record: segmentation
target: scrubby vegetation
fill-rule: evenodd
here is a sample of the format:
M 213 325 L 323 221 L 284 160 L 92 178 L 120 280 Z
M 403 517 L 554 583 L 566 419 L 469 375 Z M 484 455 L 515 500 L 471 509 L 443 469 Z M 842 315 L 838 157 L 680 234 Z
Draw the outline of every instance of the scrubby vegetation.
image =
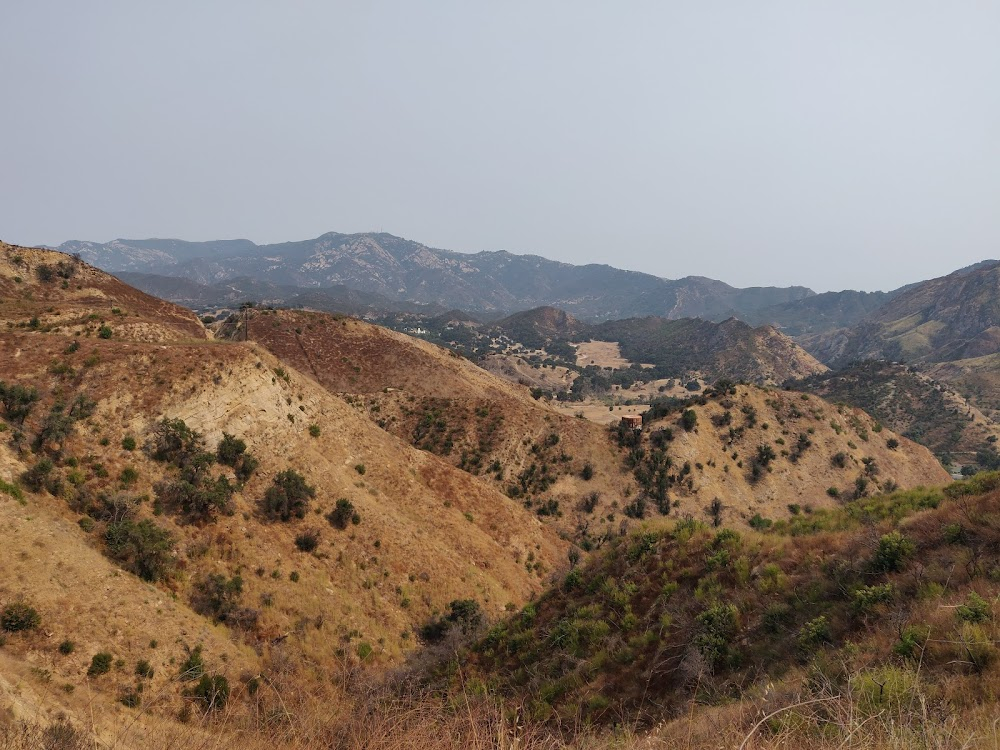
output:
M 147 581 L 155 582 L 169 578 L 174 570 L 175 560 L 173 556 L 174 538 L 168 531 L 159 527 L 151 519 L 144 519 L 137 522 L 130 518 L 109 522 L 105 534 L 105 541 L 109 556 L 120 564 L 127 570 Z
M 12 633 L 37 629 L 41 623 L 41 617 L 35 608 L 22 600 L 18 600 L 7 605 L 0 612 L 0 629 Z
M 765 526 L 766 534 L 744 536 L 726 528 L 716 532 L 692 520 L 682 520 L 666 531 L 650 531 L 610 541 L 604 552 L 518 615 L 494 626 L 470 652 L 475 671 L 523 699 L 536 720 L 611 721 L 621 715 L 658 715 L 683 706 L 696 693 L 701 702 L 722 703 L 744 694 L 755 681 L 792 679 L 804 665 L 822 678 L 797 687 L 809 698 L 842 684 L 857 689 L 890 669 L 910 680 L 905 696 L 916 696 L 915 668 L 920 660 L 929 710 L 947 712 L 992 699 L 983 679 L 998 670 L 992 610 L 1000 567 L 1000 475 L 989 475 L 939 491 L 911 491 L 859 501 L 815 516 L 809 529 L 791 522 Z M 898 624 L 892 628 L 870 629 L 874 622 Z M 969 561 L 960 569 L 954 565 L 956 558 Z M 876 697 L 875 710 L 886 704 Z
M 294 518 L 303 519 L 308 509 L 309 501 L 317 495 L 315 488 L 307 484 L 305 478 L 293 469 L 288 469 L 275 476 L 272 484 L 267 490 L 261 502 L 261 509 L 267 520 L 288 522 Z
M 974 425 L 946 395 L 947 388 L 924 377 L 914 367 L 883 361 L 861 361 L 844 368 L 788 383 L 791 388 L 816 393 L 831 401 L 845 403 L 864 410 L 903 436 L 925 445 L 945 460 L 957 450 L 988 450 L 985 433 Z M 995 469 L 984 454 L 978 462 L 984 468 Z

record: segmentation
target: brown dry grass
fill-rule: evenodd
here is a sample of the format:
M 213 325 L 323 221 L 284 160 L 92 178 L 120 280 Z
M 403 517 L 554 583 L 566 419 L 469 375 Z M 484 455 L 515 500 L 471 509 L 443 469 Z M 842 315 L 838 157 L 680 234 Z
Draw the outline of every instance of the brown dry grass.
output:
M 631 365 L 630 361 L 623 357 L 620 350 L 620 344 L 616 341 L 599 341 L 593 340 L 574 344 L 576 348 L 576 364 L 582 367 L 593 365 L 604 368 L 621 369 L 627 368 Z
M 890 480 L 901 488 L 941 485 L 950 481 L 950 476 L 927 449 L 882 427 L 862 410 L 833 405 L 816 397 L 794 392 L 739 386 L 737 395 L 728 399 L 709 400 L 707 404 L 692 406 L 698 417 L 697 428 L 689 433 L 677 424 L 679 413 L 646 425 L 647 432 L 666 426 L 673 428 L 675 437 L 667 449 L 677 465 L 690 461 L 696 494 L 681 488 L 676 496 L 680 512 L 704 520 L 709 518 L 708 507 L 714 497 L 722 500 L 724 522 L 746 521 L 756 513 L 774 519 L 789 517 L 789 504 L 819 508 L 836 506 L 839 501 L 827 495 L 826 488 L 835 487 L 844 498 L 851 494 L 855 479 L 864 472 L 863 459 L 874 458 L 879 471 L 872 479 L 871 488 Z M 759 482 L 748 481 L 751 460 L 760 445 L 770 445 L 777 457 Z M 757 422 L 731 441 L 728 430 L 749 424 L 744 409 L 754 409 Z M 802 434 L 812 443 L 795 462 L 788 458 Z M 714 426 L 712 417 L 722 417 L 727 410 L 732 416 L 732 425 Z M 838 469 L 830 460 L 836 453 L 846 454 L 847 467 Z M 890 438 L 900 442 L 895 450 L 886 446 Z
M 192 311 L 143 293 L 108 274 L 60 252 L 15 246 L 0 242 L 0 319 L 9 327 L 27 324 L 33 317 L 38 319 L 39 327 L 53 329 L 60 333 L 81 337 L 96 336 L 99 325 L 106 323 L 112 328 L 116 338 L 143 341 L 174 341 L 188 339 L 205 339 L 208 333 Z M 37 269 L 43 265 L 53 266 L 62 262 L 72 269 L 73 275 L 67 279 L 57 277 L 48 282 L 41 282 L 37 276 Z
M 24 505 L 0 493 L 0 604 L 25 595 L 43 612 L 43 632 L 10 637 L 0 653 L 0 698 L 3 708 L 0 748 L 57 745 L 40 732 L 63 716 L 107 747 L 358 747 L 637 747 L 658 735 L 551 734 L 488 700 L 470 699 L 450 708 L 422 695 L 395 697 L 365 684 L 355 648 L 362 639 L 375 647 L 375 663 L 382 668 L 413 648 L 412 629 L 456 598 L 474 597 L 496 618 L 508 602 L 520 605 L 541 590 L 549 573 L 563 566 L 567 547 L 552 527 L 573 528 L 573 514 L 550 526 L 482 481 L 372 425 L 371 403 L 399 411 L 410 395 L 447 393 L 464 409 L 497 403 L 506 421 L 499 454 L 511 473 L 527 461 L 527 444 L 557 430 L 576 467 L 592 461 L 598 472 L 590 483 L 566 473 L 551 490 L 569 506 L 586 492 L 602 491 L 602 514 L 625 497 L 630 480 L 619 471 L 619 454 L 598 426 L 546 411 L 519 389 L 429 345 L 359 323 L 302 313 L 277 313 L 273 349 L 304 369 L 300 372 L 260 345 L 208 341 L 190 313 L 145 296 L 86 266 L 66 288 L 42 286 L 13 263 L 14 254 L 24 254 L 29 264 L 56 261 L 58 254 L 4 247 L 0 253 L 0 323 L 12 324 L 0 337 L 0 379 L 38 386 L 43 398 L 26 425 L 31 434 L 56 400 L 84 392 L 99 402 L 96 410 L 60 448 L 65 455 L 102 463 L 111 481 L 85 477 L 94 490 L 107 490 L 127 465 L 141 473 L 136 492 L 149 494 L 164 469 L 141 453 L 120 449 L 126 434 L 141 438 L 160 415 L 181 417 L 215 444 L 224 431 L 241 436 L 262 462 L 261 470 L 236 498 L 236 513 L 206 527 L 179 524 L 168 516 L 156 520 L 176 535 L 179 574 L 170 585 L 154 587 L 118 570 L 99 554 L 100 542 L 83 531 L 64 497 L 30 493 Z M 274 473 L 293 466 L 321 489 L 315 507 L 325 514 L 339 497 L 349 497 L 362 514 L 362 524 L 348 532 L 333 532 L 318 513 L 292 526 L 263 524 L 255 506 Z M 257 633 L 237 634 L 193 614 L 184 603 L 196 578 L 205 572 L 242 573 L 248 605 L 268 599 Z M 203 644 L 212 669 L 227 673 L 238 695 L 226 713 L 183 725 L 173 721 L 184 703 L 174 677 L 186 645 Z M 156 671 L 138 713 L 116 703 L 121 691 L 135 681 L 131 671 L 140 658 L 150 659 Z M 126 663 L 102 679 L 85 678 L 89 656 L 105 647 Z M 35 458 L 0 446 L 0 478 L 13 482 Z M 312 526 L 324 532 L 322 554 L 304 555 L 293 547 L 296 533 Z M 368 395 L 359 407 L 331 395 L 341 385 Z M 268 675 L 258 698 L 246 696 L 247 678 Z M 116 329 L 111 341 L 94 335 L 102 316 Z M 61 656 L 56 646 L 66 637 L 79 644 L 73 656 Z M 528 554 L 544 563 L 543 574 L 524 568 Z M 37 314 L 41 331 L 18 326 Z M 81 343 L 75 354 L 65 353 L 73 337 Z M 321 428 L 319 439 L 308 435 L 311 423 Z
M 314 382 L 285 366 L 287 380 L 274 372 L 283 364 L 255 345 L 208 342 L 164 345 L 84 338 L 75 354 L 64 354 L 69 338 L 55 333 L 0 333 L 0 350 L 14 355 L 0 358 L 0 379 L 37 385 L 43 397 L 25 426 L 30 437 L 56 398 L 85 393 L 97 401 L 97 409 L 60 448 L 65 456 L 98 460 L 109 476 L 105 482 L 86 473 L 85 486 L 113 488 L 118 473 L 128 465 L 140 472 L 134 491 L 152 496 L 152 485 L 166 470 L 141 452 L 121 449 L 122 437 L 133 434 L 141 444 L 149 425 L 162 414 L 181 418 L 205 435 L 211 448 L 225 431 L 243 438 L 262 466 L 235 500 L 235 512 L 206 527 L 180 524 L 167 515 L 156 520 L 176 536 L 179 576 L 167 587 L 155 588 L 115 569 L 94 549 L 101 544 L 76 526 L 77 516 L 62 497 L 28 494 L 25 506 L 0 493 L 0 567 L 5 571 L 0 604 L 25 594 L 37 605 L 52 637 L 11 640 L 3 652 L 17 663 L 4 671 L 17 677 L 3 692 L 6 698 L 21 694 L 19 715 L 83 714 L 80 698 L 87 661 L 97 648 L 110 648 L 129 665 L 119 680 L 99 681 L 90 686 L 112 705 L 137 658 L 149 658 L 147 643 L 158 638 L 163 659 L 182 659 L 182 644 L 204 643 L 206 655 L 233 680 L 259 670 L 259 658 L 246 647 L 268 650 L 268 639 L 282 638 L 311 665 L 302 678 L 310 685 L 322 680 L 322 668 L 344 659 L 355 663 L 361 640 L 373 646 L 375 664 L 393 661 L 414 647 L 413 630 L 454 599 L 475 597 L 492 617 L 540 592 L 545 577 L 520 563 L 529 552 L 551 572 L 565 561 L 565 544 L 524 509 L 435 457 L 409 448 Z M 184 605 L 194 581 L 204 573 L 242 574 L 246 605 L 262 608 L 259 630 L 245 639 L 192 614 Z M 319 488 L 314 514 L 294 524 L 266 524 L 258 517 L 256 504 L 275 473 L 293 466 Z M 340 497 L 349 497 L 362 516 L 362 525 L 338 532 L 322 517 Z M 0 447 L 0 478 L 12 483 L 37 457 L 19 454 Z M 323 542 L 317 554 L 305 555 L 294 548 L 295 535 L 308 528 L 320 529 Z M 55 647 L 67 636 L 80 644 L 72 658 L 59 659 Z M 73 375 L 53 375 L 52 362 L 67 359 L 73 364 Z M 176 669 L 153 658 L 158 678 L 172 676 Z M 48 681 L 35 677 L 32 667 L 51 671 Z M 309 435 L 309 424 L 321 427 L 319 438 Z
M 0 750 L 132 750 L 169 750 L 180 745 L 190 750 L 214 750 L 236 746 L 249 750 L 278 747 L 300 750 L 319 748 L 345 750 L 677 750 L 955 750 L 1000 748 L 1000 725 L 991 707 L 985 706 L 951 715 L 929 712 L 925 697 L 918 691 L 910 703 L 891 710 L 873 712 L 864 708 L 860 697 L 850 687 L 805 698 L 781 692 L 720 707 L 693 706 L 684 716 L 649 727 L 639 727 L 626 720 L 614 730 L 570 726 L 555 730 L 526 722 L 516 706 L 506 706 L 488 697 L 465 696 L 447 705 L 430 697 L 391 695 L 377 688 L 350 705 L 350 711 L 333 711 L 316 700 L 302 701 L 289 694 L 290 706 L 304 711 L 250 727 L 231 714 L 196 716 L 187 724 L 165 721 L 123 721 L 103 736 L 94 736 L 87 725 L 60 719 L 47 723 L 21 722 L 0 723 Z

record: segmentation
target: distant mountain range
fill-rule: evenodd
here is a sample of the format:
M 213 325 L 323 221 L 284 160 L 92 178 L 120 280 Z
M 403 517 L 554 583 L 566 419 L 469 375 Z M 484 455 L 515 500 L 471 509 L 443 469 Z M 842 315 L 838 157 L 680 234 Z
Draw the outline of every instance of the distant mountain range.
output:
M 58 246 L 61 251 L 78 254 L 85 260 L 111 273 L 152 274 L 186 279 L 210 287 L 244 278 L 281 287 L 325 288 L 345 287 L 398 302 L 403 301 L 496 315 L 550 304 L 581 318 L 593 321 L 652 315 L 668 318 L 697 317 L 719 321 L 814 296 L 814 291 L 804 287 L 760 287 L 739 289 L 719 281 L 695 276 L 672 280 L 604 265 L 571 265 L 532 255 L 517 255 L 503 251 L 466 254 L 432 248 L 384 233 L 344 234 L 330 232 L 312 240 L 259 246 L 248 240 L 192 242 L 171 239 L 117 240 L 106 243 L 71 241 Z M 131 276 L 129 281 L 143 286 L 141 277 Z
M 883 359 L 932 364 L 970 359 L 1000 352 L 1000 261 L 984 261 L 946 276 L 886 292 L 841 291 L 818 294 L 804 287 L 760 287 L 741 289 L 708 278 L 691 276 L 676 281 L 602 265 L 575 265 L 501 251 L 466 254 L 437 249 L 385 233 L 342 234 L 332 232 L 310 240 L 259 246 L 245 239 L 193 243 L 174 239 L 116 240 L 106 243 L 70 241 L 58 247 L 119 276 L 142 290 L 197 309 L 233 305 L 246 300 L 359 315 L 411 313 L 432 317 L 456 309 L 481 320 L 496 320 L 510 313 L 549 306 L 557 308 L 583 324 L 653 316 L 668 320 L 693 318 L 720 323 L 734 316 L 754 327 L 771 326 L 793 339 L 824 364 L 836 367 L 858 360 Z
M 863 359 L 885 359 L 916 363 L 937 363 L 977 358 L 1000 352 L 1000 261 L 986 261 L 945 276 L 910 286 L 870 313 L 853 326 L 798 339 L 805 348 L 826 364 L 836 366 Z

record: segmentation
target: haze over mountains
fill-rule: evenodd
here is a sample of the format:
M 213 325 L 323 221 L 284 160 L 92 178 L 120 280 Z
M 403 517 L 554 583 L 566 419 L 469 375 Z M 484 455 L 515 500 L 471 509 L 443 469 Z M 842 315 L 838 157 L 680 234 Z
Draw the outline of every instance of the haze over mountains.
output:
M 384 233 L 342 234 L 331 232 L 313 240 L 258 246 L 247 240 L 190 243 L 177 240 L 117 240 L 107 243 L 71 241 L 58 246 L 65 253 L 79 253 L 84 260 L 113 273 L 132 272 L 181 277 L 206 285 L 243 277 L 278 285 L 320 288 L 341 285 L 398 301 L 402 300 L 478 312 L 511 312 L 544 305 L 553 305 L 582 318 L 601 320 L 653 314 L 669 318 L 696 317 L 719 320 L 814 295 L 804 287 L 765 287 L 740 289 L 701 276 L 672 280 L 604 265 L 575 266 L 531 255 L 517 255 L 504 251 L 466 254 L 432 248 Z
M 431 315 L 455 308 L 490 318 L 542 306 L 553 306 L 589 322 L 653 315 L 671 319 L 695 317 L 718 322 L 736 316 L 755 326 L 770 324 L 792 337 L 811 336 L 858 325 L 900 295 L 922 285 L 918 284 L 880 292 L 842 291 L 817 294 L 806 287 L 756 287 L 741 289 L 706 277 L 694 276 L 673 280 L 605 265 L 576 265 L 502 251 L 466 253 L 437 249 L 385 233 L 344 234 L 331 232 L 311 240 L 262 245 L 244 239 L 192 242 L 173 239 L 115 240 L 105 243 L 72 240 L 59 245 L 61 251 L 73 254 L 151 293 L 191 307 L 218 306 L 250 299 L 295 307 L 312 306 L 357 314 L 376 312 L 425 312 Z M 966 275 L 991 267 L 995 261 L 984 261 L 946 277 Z M 825 341 L 815 345 L 828 359 L 836 345 Z

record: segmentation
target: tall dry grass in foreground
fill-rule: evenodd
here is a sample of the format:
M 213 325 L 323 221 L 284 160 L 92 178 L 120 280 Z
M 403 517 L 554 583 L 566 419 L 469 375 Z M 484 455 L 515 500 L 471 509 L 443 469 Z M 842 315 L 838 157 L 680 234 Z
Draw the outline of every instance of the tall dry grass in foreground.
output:
M 61 720 L 46 726 L 18 723 L 0 726 L 0 750 L 177 750 L 219 750 L 226 747 L 245 750 L 325 748 L 331 750 L 668 750 L 1000 750 L 1000 717 L 993 706 L 984 706 L 952 716 L 931 712 L 919 688 L 891 706 L 872 709 L 864 692 L 853 679 L 837 692 L 828 686 L 798 698 L 778 689 L 759 699 L 720 706 L 692 705 L 687 715 L 649 727 L 640 727 L 625 721 L 612 728 L 537 725 L 524 720 L 518 706 L 505 705 L 489 696 L 463 695 L 449 701 L 382 686 L 372 686 L 345 711 L 330 711 L 325 699 L 333 696 L 287 695 L 286 714 L 258 716 L 256 727 L 234 712 L 195 717 L 186 724 L 151 716 L 118 727 L 96 739 L 83 727 Z

